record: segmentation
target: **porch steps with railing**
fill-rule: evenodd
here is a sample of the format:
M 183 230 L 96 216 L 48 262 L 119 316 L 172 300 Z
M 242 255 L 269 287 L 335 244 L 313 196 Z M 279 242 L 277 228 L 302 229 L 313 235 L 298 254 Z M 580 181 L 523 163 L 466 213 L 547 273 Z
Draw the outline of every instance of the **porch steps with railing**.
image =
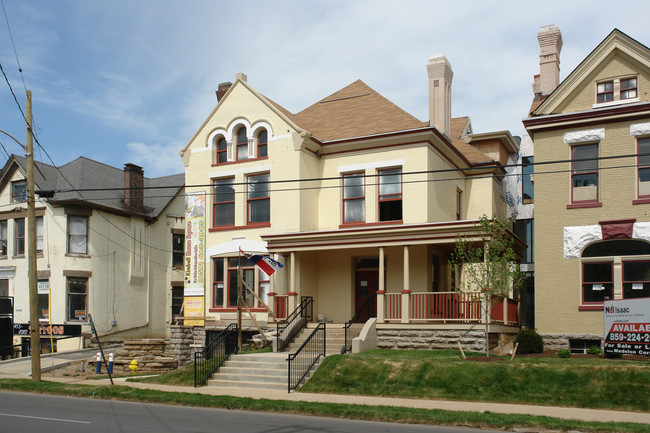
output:
M 326 356 L 337 354 L 341 354 L 341 349 L 345 343 L 345 330 L 342 324 L 334 324 L 328 323 L 326 326 L 326 340 L 325 344 L 326 350 Z M 300 332 L 284 350 L 284 352 L 293 353 L 299 348 L 314 330 L 319 323 L 308 323 L 305 329 Z
M 212 378 L 207 381 L 207 386 L 213 386 L 235 388 L 256 388 L 286 390 L 288 378 L 287 357 L 286 353 L 254 353 L 250 354 L 239 354 L 233 355 L 213 374 Z

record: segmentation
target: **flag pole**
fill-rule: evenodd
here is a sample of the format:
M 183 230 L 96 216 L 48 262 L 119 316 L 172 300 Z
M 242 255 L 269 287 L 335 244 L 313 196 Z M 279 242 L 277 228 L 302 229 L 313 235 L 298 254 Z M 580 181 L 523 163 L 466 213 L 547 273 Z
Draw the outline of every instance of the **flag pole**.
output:
M 238 273 L 237 299 L 237 314 L 238 334 L 238 338 L 237 342 L 238 346 L 238 352 L 240 352 L 242 348 L 242 285 L 241 262 L 241 248 L 239 248 L 237 273 Z

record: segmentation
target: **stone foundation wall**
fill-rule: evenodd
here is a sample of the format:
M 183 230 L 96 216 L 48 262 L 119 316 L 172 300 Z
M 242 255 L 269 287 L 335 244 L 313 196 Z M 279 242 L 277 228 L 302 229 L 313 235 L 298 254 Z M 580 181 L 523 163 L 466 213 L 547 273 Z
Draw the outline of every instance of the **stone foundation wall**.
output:
M 597 340 L 602 341 L 602 335 L 598 334 L 540 334 L 543 340 L 544 344 L 544 350 L 554 350 L 569 349 L 569 340 Z
M 118 349 L 115 353 L 114 374 L 130 374 L 131 372 L 129 368 L 131 361 L 135 359 L 138 364 L 138 373 L 145 373 L 158 374 L 176 369 L 179 365 L 179 361 L 174 357 L 166 355 L 167 341 L 160 339 L 145 339 L 139 340 L 125 341 L 122 348 Z
M 388 349 L 445 349 L 458 350 L 458 343 L 459 339 L 464 351 L 481 352 L 485 350 L 485 330 L 458 330 L 390 329 L 377 329 L 377 347 Z
M 166 355 L 176 358 L 181 366 L 189 364 L 194 362 L 194 353 L 203 350 L 205 346 L 205 337 L 206 335 L 204 327 L 197 327 L 177 325 L 171 325 L 170 342 Z

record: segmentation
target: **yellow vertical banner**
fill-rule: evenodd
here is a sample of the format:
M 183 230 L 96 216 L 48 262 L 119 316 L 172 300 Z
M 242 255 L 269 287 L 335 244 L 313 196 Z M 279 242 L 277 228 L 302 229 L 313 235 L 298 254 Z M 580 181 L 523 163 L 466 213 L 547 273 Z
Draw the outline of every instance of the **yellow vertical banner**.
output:
M 185 219 L 186 223 L 185 240 L 184 289 L 184 317 L 201 317 L 201 319 L 191 320 L 186 319 L 184 323 L 191 326 L 203 326 L 205 288 L 205 244 L 206 226 L 205 222 L 206 204 L 206 192 L 187 193 L 185 207 Z

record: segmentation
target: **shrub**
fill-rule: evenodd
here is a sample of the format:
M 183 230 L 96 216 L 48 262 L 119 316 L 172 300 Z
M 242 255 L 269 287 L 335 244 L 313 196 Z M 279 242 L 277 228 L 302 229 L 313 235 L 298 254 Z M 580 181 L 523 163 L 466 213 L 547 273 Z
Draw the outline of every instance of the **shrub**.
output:
M 587 353 L 587 354 L 594 355 L 599 355 L 601 354 L 601 350 L 599 346 L 592 346 L 588 348 Z
M 571 357 L 571 353 L 569 349 L 562 349 L 557 351 L 557 356 L 560 358 L 569 358 Z
M 536 353 L 543 353 L 543 341 L 541 336 L 537 333 L 535 329 L 521 329 L 517 335 L 515 342 L 519 344 L 517 351 L 519 354 Z

